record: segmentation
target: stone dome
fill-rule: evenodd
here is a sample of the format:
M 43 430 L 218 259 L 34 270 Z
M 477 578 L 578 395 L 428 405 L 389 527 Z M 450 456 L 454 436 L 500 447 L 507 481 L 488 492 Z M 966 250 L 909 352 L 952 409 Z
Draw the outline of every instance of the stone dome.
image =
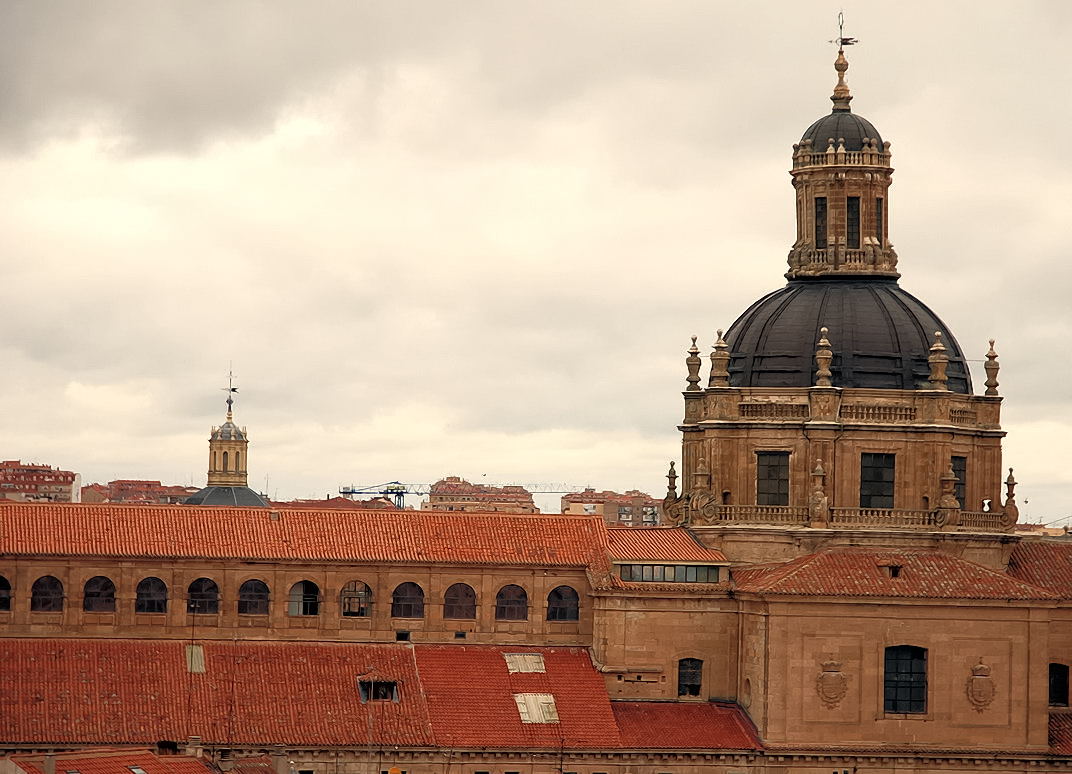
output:
M 731 354 L 730 385 L 737 387 L 808 387 L 814 384 L 816 346 L 823 326 L 827 327 L 833 353 L 832 373 L 834 387 L 897 389 L 929 389 L 929 349 L 938 330 L 948 354 L 948 389 L 955 393 L 972 394 L 970 376 L 963 352 L 946 325 L 923 303 L 899 287 L 895 279 L 798 279 L 756 301 L 733 323 L 725 337 Z
M 836 149 L 838 140 L 843 137 L 846 151 L 862 151 L 864 138 L 877 139 L 880 149 L 883 141 L 878 131 L 870 121 L 847 110 L 834 110 L 833 112 L 817 120 L 806 129 L 801 138 L 801 142 L 811 139 L 813 150 L 821 152 L 826 150 L 830 138 L 834 139 Z
M 245 434 L 232 421 L 228 420 L 222 425 L 214 429 L 209 440 L 231 440 L 240 441 L 247 440 Z

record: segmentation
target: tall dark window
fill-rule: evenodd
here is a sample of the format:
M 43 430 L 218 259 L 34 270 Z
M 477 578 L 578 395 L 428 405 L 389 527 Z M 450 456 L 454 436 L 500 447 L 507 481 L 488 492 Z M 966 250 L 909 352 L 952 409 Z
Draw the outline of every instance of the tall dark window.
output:
M 401 618 L 424 618 L 424 591 L 418 584 L 407 582 L 400 585 L 393 591 L 391 613 L 392 617 Z
M 251 579 L 242 583 L 238 592 L 237 611 L 239 615 L 268 615 L 270 592 L 266 583 L 257 579 Z
M 789 505 L 789 452 L 757 452 L 757 505 Z
M 951 456 L 951 462 L 952 470 L 957 479 L 954 486 L 954 493 L 956 498 L 962 509 L 966 509 L 966 504 L 965 500 L 966 494 L 967 470 L 967 457 L 963 456 Z
M 188 592 L 188 600 L 187 609 L 188 613 L 201 614 L 216 614 L 219 610 L 219 592 L 217 584 L 209 578 L 198 578 L 189 585 Z
M 860 508 L 894 508 L 895 454 L 873 453 L 862 453 L 861 458 L 860 495 Z
M 311 581 L 303 580 L 294 584 L 290 590 L 288 602 L 288 616 L 315 616 L 319 615 L 320 593 L 317 584 Z
M 527 620 L 528 615 L 527 592 L 521 587 L 513 584 L 502 587 L 496 597 L 495 620 Z
M 444 619 L 476 619 L 476 596 L 474 590 L 467 583 L 455 583 L 446 590 L 444 600 Z
M 884 198 L 876 198 L 875 203 L 875 218 L 874 237 L 880 247 L 884 244 L 883 236 L 884 214 Z
M 575 621 L 579 619 L 579 594 L 570 586 L 560 586 L 553 589 L 548 596 L 547 621 Z
M 703 661 L 695 658 L 685 658 L 678 661 L 678 696 L 699 696 L 701 692 Z
M 64 609 L 64 592 L 62 583 L 53 576 L 43 576 L 35 581 L 31 588 L 31 611 L 40 612 L 58 612 Z
M 371 616 L 372 592 L 368 585 L 359 581 L 351 581 L 344 585 L 340 593 L 340 599 L 341 613 L 343 617 L 367 617 Z
M 826 197 L 816 197 L 814 201 L 815 239 L 815 246 L 817 250 L 827 250 L 828 242 L 827 232 L 828 228 L 827 219 L 827 201 Z
M 891 713 L 925 713 L 927 698 L 927 651 L 923 648 L 906 645 L 885 648 L 884 679 L 884 711 Z
M 860 197 L 847 197 L 846 208 L 846 240 L 848 249 L 860 249 Z
M 103 576 L 95 576 L 85 583 L 83 593 L 83 610 L 89 612 L 115 612 L 116 604 L 114 583 L 108 578 Z
M 9 611 L 11 608 L 11 588 L 10 583 L 4 576 L 0 576 L 0 611 Z
M 154 577 L 148 577 L 140 581 L 136 588 L 135 613 L 166 613 L 167 607 L 167 587 L 161 579 Z
M 1049 705 L 1054 706 L 1065 707 L 1069 706 L 1069 666 L 1064 664 L 1056 663 L 1049 663 Z

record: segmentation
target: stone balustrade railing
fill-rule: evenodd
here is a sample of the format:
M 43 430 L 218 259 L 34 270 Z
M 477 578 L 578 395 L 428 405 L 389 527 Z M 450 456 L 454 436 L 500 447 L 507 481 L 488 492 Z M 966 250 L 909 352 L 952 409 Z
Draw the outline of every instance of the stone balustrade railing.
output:
M 835 527 L 892 527 L 910 529 L 936 529 L 938 525 L 935 512 L 918 510 L 836 507 L 831 509 L 830 526 Z
M 839 152 L 835 149 L 831 151 L 798 152 L 793 160 L 793 169 L 812 166 L 853 165 L 865 165 L 889 167 L 891 160 L 891 154 L 882 152 L 864 150 L 860 151 L 845 151 Z

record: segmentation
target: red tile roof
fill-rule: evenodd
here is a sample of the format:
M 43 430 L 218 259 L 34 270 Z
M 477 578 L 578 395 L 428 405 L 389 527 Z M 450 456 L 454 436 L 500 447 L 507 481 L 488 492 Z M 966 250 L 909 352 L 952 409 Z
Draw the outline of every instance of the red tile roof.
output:
M 824 596 L 888 597 L 1033 600 L 1056 598 L 1050 592 L 972 562 L 936 551 L 845 548 L 820 551 L 782 564 L 737 569 L 732 572 L 738 590 L 770 594 Z M 901 566 L 899 577 L 892 577 L 886 566 Z
M 1049 715 L 1048 734 L 1051 753 L 1062 755 L 1072 755 L 1072 714 L 1055 714 Z
M 33 555 L 239 559 L 363 560 L 425 563 L 533 565 L 587 567 L 598 554 L 605 561 L 605 526 L 597 516 L 495 514 L 469 513 L 461 515 L 427 511 L 316 511 L 184 506 L 180 505 L 140 506 L 0 503 L 0 554 Z
M 586 650 L 578 648 L 337 643 L 177 642 L 84 639 L 80 640 L 0 639 L 0 741 L 42 745 L 99 744 L 147 744 L 199 735 L 207 745 L 394 745 L 406 747 L 443 747 L 611 749 L 627 747 L 674 747 L 686 741 L 691 748 L 748 749 L 758 744 L 742 712 L 732 706 L 666 703 L 632 709 L 633 701 L 611 706 L 602 675 L 594 668 Z M 513 695 L 519 693 L 547 693 L 554 696 L 559 724 L 522 724 Z M 361 703 L 358 687 L 361 678 L 398 682 L 399 700 Z M 517 652 L 542 654 L 545 673 L 509 673 L 504 654 Z M 187 666 L 187 645 L 204 648 L 205 672 L 192 674 Z M 195 774 L 191 772 L 157 772 L 146 768 L 147 774 Z M 667 734 L 670 726 L 678 726 L 676 738 Z
M 694 538 L 687 529 L 676 527 L 609 527 L 607 531 L 611 558 L 617 560 L 702 562 L 707 563 L 726 563 L 726 558 L 720 551 L 708 548 Z
M 1072 599 L 1072 540 L 1024 540 L 1013 550 L 1008 569 L 1009 574 L 1020 580 L 1046 589 L 1066 599 Z
M 56 772 L 76 771 L 82 774 L 131 774 L 131 767 L 140 767 L 147 774 L 209 774 L 215 771 L 195 757 L 180 755 L 159 756 L 147 750 L 101 748 L 55 754 Z M 11 762 L 29 774 L 44 774 L 45 768 L 44 764 L 45 756 L 41 754 L 17 754 L 10 757 Z
M 699 703 L 632 701 L 616 701 L 611 704 L 621 732 L 622 746 L 627 748 L 720 749 L 757 750 L 762 747 L 755 729 L 742 710 L 737 705 L 726 703 Z

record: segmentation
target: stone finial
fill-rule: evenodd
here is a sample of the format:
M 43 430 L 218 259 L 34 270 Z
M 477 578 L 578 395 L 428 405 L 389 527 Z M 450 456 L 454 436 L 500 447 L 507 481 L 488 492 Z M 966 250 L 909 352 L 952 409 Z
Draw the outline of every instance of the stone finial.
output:
M 728 345 L 723 338 L 723 330 L 717 330 L 717 338 L 710 356 L 711 362 L 711 369 L 709 381 L 709 387 L 729 387 L 729 380 L 728 366 L 730 359 L 730 355 Z
M 697 337 L 693 335 L 691 338 L 692 344 L 688 352 L 686 363 L 688 370 L 687 380 L 688 384 L 687 391 L 701 391 L 698 385 L 700 380 L 699 373 L 701 362 L 699 355 L 699 350 L 696 345 Z
M 849 88 L 845 79 L 845 74 L 849 67 L 847 60 L 844 55 L 843 47 L 839 46 L 838 54 L 834 64 L 834 68 L 837 73 L 838 80 L 831 97 L 833 104 L 833 110 L 840 112 L 851 112 L 850 103 L 852 99 Z
M 828 328 L 824 326 L 820 330 L 820 337 L 815 354 L 815 358 L 817 366 L 815 386 L 822 387 L 828 387 L 832 386 L 830 366 L 832 362 L 832 352 L 828 338 Z
M 987 376 L 985 383 L 986 389 L 983 395 L 990 396 L 996 396 L 999 394 L 997 388 L 999 385 L 997 378 L 999 370 L 998 356 L 994 348 L 995 340 L 991 339 L 989 342 L 989 349 L 986 355 L 987 360 L 983 366 Z
M 817 528 L 827 526 L 829 522 L 830 512 L 828 499 L 825 493 L 825 472 L 821 459 L 817 459 L 815 468 L 811 474 L 812 480 L 812 487 L 809 497 L 808 503 L 810 519 L 812 526 Z
M 940 331 L 935 331 L 933 344 L 930 348 L 930 354 L 928 360 L 930 367 L 930 388 L 934 390 L 948 391 L 948 379 L 946 371 L 948 364 L 948 357 L 946 349 L 941 340 L 942 336 Z
M 677 480 L 678 476 L 675 467 L 675 461 L 670 461 L 669 469 L 667 475 L 668 482 L 667 499 L 677 499 Z
M 940 508 L 949 509 L 959 509 L 963 506 L 956 498 L 955 491 L 955 487 L 958 480 L 952 468 L 952 460 L 940 479 L 941 485 L 941 495 L 939 505 Z
M 1010 528 L 1015 524 L 1018 518 L 1018 507 L 1015 500 L 1015 488 L 1017 483 L 1013 475 L 1013 469 L 1009 467 L 1009 474 L 1005 482 L 1006 488 L 1006 500 L 1004 504 L 1005 523 Z

